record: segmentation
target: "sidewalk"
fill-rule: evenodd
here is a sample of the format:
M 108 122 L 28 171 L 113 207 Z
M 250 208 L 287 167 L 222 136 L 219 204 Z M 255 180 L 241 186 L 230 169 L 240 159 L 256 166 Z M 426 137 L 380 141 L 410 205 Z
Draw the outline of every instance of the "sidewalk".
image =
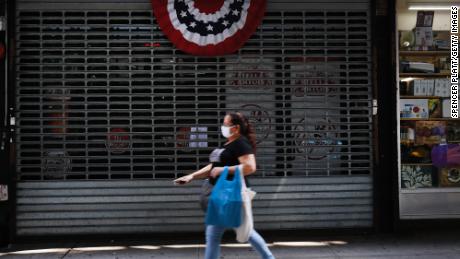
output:
M 307 230 L 305 236 L 270 236 L 265 237 L 277 259 L 311 259 L 344 258 L 349 259 L 353 258 L 362 259 L 366 258 L 391 259 L 421 259 L 436 258 L 443 259 L 460 258 L 460 233 L 456 231 L 434 231 L 396 235 L 380 235 L 308 236 Z M 79 242 L 55 245 L 45 244 L 17 244 L 5 249 L 0 249 L 0 258 L 20 258 L 43 259 L 65 258 L 70 259 L 93 258 L 120 258 L 140 259 L 144 258 L 165 259 L 202 259 L 204 251 L 203 236 L 197 236 L 197 241 L 167 241 L 163 242 L 143 240 L 139 241 L 113 241 L 105 243 L 97 242 L 88 243 Z M 230 259 L 256 259 L 260 258 L 249 245 L 235 243 L 227 237 L 222 246 L 221 258 Z

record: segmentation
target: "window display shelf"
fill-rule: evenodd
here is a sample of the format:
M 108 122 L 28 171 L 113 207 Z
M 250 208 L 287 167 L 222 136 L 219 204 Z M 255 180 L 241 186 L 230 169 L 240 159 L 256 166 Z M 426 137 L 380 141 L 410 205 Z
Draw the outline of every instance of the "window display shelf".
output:
M 401 73 L 400 72 L 399 77 L 444 77 L 451 76 L 451 74 L 449 73 Z
M 460 166 L 439 166 L 439 143 L 444 142 L 450 146 L 460 143 L 460 119 L 451 118 L 444 106 L 449 105 L 450 93 L 450 84 L 446 84 L 450 76 L 449 63 L 450 51 L 445 50 L 431 51 L 406 51 L 399 51 L 399 60 L 406 62 L 419 62 L 433 65 L 436 72 L 425 73 L 421 72 L 409 72 L 399 73 L 399 83 L 398 96 L 400 145 L 399 161 L 400 165 L 399 178 L 399 202 L 401 219 L 460 218 L 460 173 Z M 437 151 L 433 153 L 435 146 Z
M 456 118 L 400 118 L 401 121 L 460 121 L 460 119 Z
M 403 162 L 400 164 L 407 165 L 415 165 L 426 166 L 430 166 L 433 164 L 431 163 L 407 163 Z
M 400 51 L 399 54 L 401 56 L 448 56 L 450 55 L 450 51 L 446 50 L 447 51 Z
M 445 98 L 447 99 L 451 97 L 432 96 L 415 96 L 403 95 L 399 97 L 401 98 L 399 99 L 441 99 Z
M 401 193 L 460 193 L 460 187 L 428 187 L 426 188 L 412 188 L 414 189 L 409 188 L 405 188 L 401 189 Z

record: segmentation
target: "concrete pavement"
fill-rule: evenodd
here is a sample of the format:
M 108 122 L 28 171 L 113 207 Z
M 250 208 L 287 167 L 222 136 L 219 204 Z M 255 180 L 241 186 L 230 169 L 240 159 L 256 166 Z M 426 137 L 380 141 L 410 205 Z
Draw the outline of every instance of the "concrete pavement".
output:
M 279 235 L 270 234 L 265 237 L 277 259 L 325 259 L 329 258 L 358 259 L 370 258 L 383 259 L 416 259 L 440 258 L 445 259 L 460 258 L 460 231 L 413 231 L 409 233 L 394 235 L 374 235 L 370 234 L 356 235 L 331 235 L 311 236 L 306 231 L 305 235 L 290 236 L 284 232 Z M 80 241 L 68 243 L 51 244 L 47 243 L 16 244 L 4 249 L 0 249 L 0 258 L 63 259 L 103 258 L 112 259 L 118 258 L 141 259 L 145 258 L 164 259 L 203 259 L 204 247 L 204 237 L 197 235 L 195 239 L 184 240 L 179 238 L 165 241 L 131 240 L 100 242 L 88 242 Z M 255 259 L 260 258 L 248 244 L 240 244 L 233 241 L 229 234 L 223 241 L 221 258 L 230 259 Z

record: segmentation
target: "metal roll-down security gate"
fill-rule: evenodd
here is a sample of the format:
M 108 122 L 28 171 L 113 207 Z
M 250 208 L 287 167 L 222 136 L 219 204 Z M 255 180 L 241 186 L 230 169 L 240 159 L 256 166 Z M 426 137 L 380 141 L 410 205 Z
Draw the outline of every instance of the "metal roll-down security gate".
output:
M 258 171 L 250 180 L 258 194 L 254 203 L 255 222 L 257 229 L 372 227 L 372 111 L 370 5 L 369 1 L 269 1 L 267 13 L 260 27 L 243 48 L 233 55 L 217 57 L 195 57 L 176 50 L 157 27 L 149 1 L 18 0 L 16 14 L 16 102 L 17 234 L 21 236 L 58 234 L 136 233 L 184 231 L 202 231 L 203 215 L 198 205 L 199 182 L 186 187 L 174 187 L 171 179 L 197 169 L 207 163 L 209 152 L 221 142 L 220 127 L 225 112 L 237 110 L 247 114 L 256 125 L 258 144 L 257 157 Z

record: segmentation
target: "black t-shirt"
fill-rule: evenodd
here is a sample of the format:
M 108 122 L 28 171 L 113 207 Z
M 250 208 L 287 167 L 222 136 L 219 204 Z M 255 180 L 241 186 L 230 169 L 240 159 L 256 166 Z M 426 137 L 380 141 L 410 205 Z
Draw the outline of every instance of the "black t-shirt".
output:
M 253 149 L 249 141 L 246 137 L 242 136 L 237 139 L 222 147 L 223 148 L 218 148 L 213 151 L 210 156 L 210 162 L 214 165 L 211 167 L 219 167 L 239 165 L 240 163 L 238 159 L 241 156 L 250 154 L 254 154 Z M 215 184 L 218 178 L 210 178 L 210 183 Z M 233 179 L 233 174 L 231 175 L 229 174 L 228 180 Z M 246 178 L 245 176 L 246 185 L 249 186 Z

